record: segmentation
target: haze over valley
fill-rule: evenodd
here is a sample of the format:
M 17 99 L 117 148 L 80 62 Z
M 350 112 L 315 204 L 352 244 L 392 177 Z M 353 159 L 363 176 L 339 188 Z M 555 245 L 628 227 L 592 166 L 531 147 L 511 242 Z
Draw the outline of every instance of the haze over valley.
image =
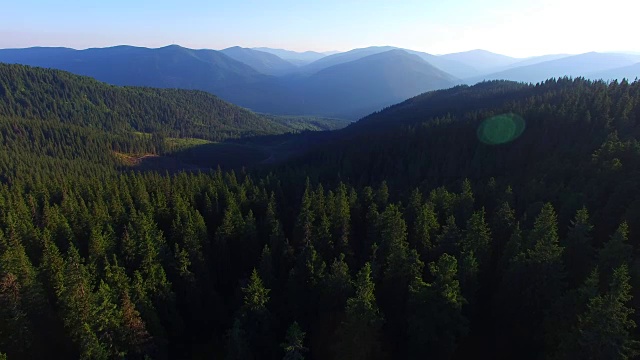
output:
M 444 89 L 461 84 L 471 85 L 484 80 L 506 80 L 534 83 L 565 76 L 609 80 L 635 79 L 640 62 L 640 55 L 620 53 L 598 53 L 592 52 L 576 55 L 544 55 L 527 58 L 515 58 L 482 50 L 474 50 L 437 56 L 422 52 L 388 46 L 363 48 L 328 55 L 314 52 L 301 52 L 264 48 L 255 49 L 232 47 L 221 50 L 194 50 L 175 45 L 155 49 L 127 46 L 81 50 L 42 47 L 0 50 L 0 62 L 60 69 L 116 85 L 190 89 L 207 91 L 223 99 L 257 112 L 284 115 L 307 115 L 333 117 L 355 120 L 370 113 L 430 90 Z

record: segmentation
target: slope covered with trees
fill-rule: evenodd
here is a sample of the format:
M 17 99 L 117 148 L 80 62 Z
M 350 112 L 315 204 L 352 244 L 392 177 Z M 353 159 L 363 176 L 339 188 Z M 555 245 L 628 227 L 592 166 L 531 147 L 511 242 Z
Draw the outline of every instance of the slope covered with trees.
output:
M 58 69 L 85 76 L 89 76 L 110 84 L 125 86 L 145 86 L 161 88 L 176 88 L 208 91 L 216 94 L 221 89 L 231 84 L 249 83 L 266 77 L 253 68 L 218 51 L 205 49 L 199 50 L 185 48 L 177 45 L 171 45 L 155 49 L 130 46 L 119 46 L 78 50 L 66 48 L 54 48 L 40 47 L 21 49 L 0 49 L 0 62 Z
M 309 115 L 347 118 L 353 121 L 369 113 L 425 91 L 454 85 L 458 80 L 439 68 L 437 64 L 448 61 L 428 54 L 418 53 L 427 59 L 412 56 L 402 50 L 389 47 L 360 49 L 351 53 L 333 55 L 298 69 L 293 65 L 275 55 L 256 50 L 233 47 L 221 51 L 209 50 L 195 50 L 174 45 L 156 49 L 121 46 L 107 48 L 80 50 L 54 48 L 0 49 L 0 62 L 13 63 L 60 69 L 87 76 L 115 85 L 140 86 L 187 89 L 207 91 L 225 100 L 255 111 L 283 115 Z M 331 60 L 335 55 L 338 59 Z
M 216 140 L 252 135 L 260 135 L 285 132 L 287 128 L 204 92 L 179 90 L 124 87 L 111 86 L 86 77 L 82 77 L 61 71 L 35 68 L 17 65 L 0 64 L 0 115 L 60 122 L 66 124 L 84 126 L 114 132 L 138 131 L 143 132 L 161 132 L 168 136 L 185 137 L 196 137 L 205 139 Z
M 40 133 L 20 130 L 8 119 L 2 134 L 16 145 L 0 151 L 10 165 L 9 151 L 20 153 L 25 164 L 38 157 L 29 153 L 32 138 L 50 158 L 69 163 L 67 168 L 52 167 L 45 176 L 3 177 L 0 188 L 0 351 L 10 359 L 61 358 L 108 359 L 112 358 L 345 359 L 552 358 L 630 359 L 638 356 L 640 268 L 637 256 L 640 215 L 640 189 L 637 184 L 640 161 L 640 84 L 561 79 L 535 85 L 495 82 L 428 93 L 384 110 L 327 137 L 322 145 L 297 161 L 259 171 L 162 174 L 131 172 L 117 173 L 115 165 L 83 172 L 84 166 L 95 161 L 91 152 L 68 151 L 70 146 L 59 138 L 83 139 L 87 127 L 67 125 Z M 33 123 L 50 123 L 34 116 Z

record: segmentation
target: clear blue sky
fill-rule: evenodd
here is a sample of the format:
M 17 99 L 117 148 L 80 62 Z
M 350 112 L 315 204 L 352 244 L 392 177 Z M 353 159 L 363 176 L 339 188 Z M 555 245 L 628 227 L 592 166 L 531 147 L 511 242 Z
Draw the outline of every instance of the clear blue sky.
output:
M 640 6 L 637 0 L 476 0 L 232 0 L 225 1 L 174 0 L 6 0 L 0 7 L 0 48 L 39 46 L 64 46 L 76 48 L 99 47 L 124 44 L 154 47 L 177 44 L 187 47 L 219 49 L 236 45 L 247 47 L 261 46 L 318 51 L 342 50 L 377 45 L 390 45 L 439 54 L 480 48 L 517 57 L 556 53 L 578 53 L 590 51 L 640 51 L 637 22 Z

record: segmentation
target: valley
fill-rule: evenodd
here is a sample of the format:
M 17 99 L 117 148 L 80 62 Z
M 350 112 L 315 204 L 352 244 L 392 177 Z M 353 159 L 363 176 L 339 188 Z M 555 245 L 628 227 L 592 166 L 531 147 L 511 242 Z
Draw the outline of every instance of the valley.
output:
M 354 121 L 370 113 L 430 90 L 444 89 L 459 84 L 473 85 L 478 82 L 489 80 L 508 80 L 536 83 L 551 78 L 567 76 L 609 80 L 627 78 L 632 81 L 638 74 L 633 67 L 640 63 L 640 56 L 628 54 L 589 53 L 578 55 L 552 55 L 521 59 L 513 58 L 480 50 L 437 56 L 426 53 L 391 47 L 372 47 L 324 56 L 315 56 L 316 60 L 297 65 L 268 52 L 246 48 L 234 47 L 222 50 L 194 50 L 174 45 L 156 49 L 121 46 L 112 48 L 79 50 L 60 48 L 0 49 L 0 62 L 14 63 L 60 69 L 87 76 L 115 85 L 192 89 L 207 91 L 223 99 L 257 112 L 282 115 L 304 115 L 346 119 Z
M 560 359 L 623 360 L 640 358 L 640 101 L 640 53 L 634 48 L 633 5 L 612 1 L 595 7 L 565 2 L 391 2 L 387 1 L 145 2 L 115 0 L 107 3 L 18 1 L 2 6 L 0 25 L 0 360 L 62 359 L 107 360 L 223 359 L 227 360 Z

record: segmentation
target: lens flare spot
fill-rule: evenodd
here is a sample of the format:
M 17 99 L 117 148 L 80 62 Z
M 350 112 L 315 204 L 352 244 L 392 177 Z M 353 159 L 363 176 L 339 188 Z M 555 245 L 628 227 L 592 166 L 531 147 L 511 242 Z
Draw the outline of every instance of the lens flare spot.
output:
M 480 141 L 486 144 L 493 145 L 508 143 L 518 138 L 525 131 L 525 122 L 523 118 L 515 114 L 503 114 L 489 118 L 483 121 L 478 128 L 477 135 Z

